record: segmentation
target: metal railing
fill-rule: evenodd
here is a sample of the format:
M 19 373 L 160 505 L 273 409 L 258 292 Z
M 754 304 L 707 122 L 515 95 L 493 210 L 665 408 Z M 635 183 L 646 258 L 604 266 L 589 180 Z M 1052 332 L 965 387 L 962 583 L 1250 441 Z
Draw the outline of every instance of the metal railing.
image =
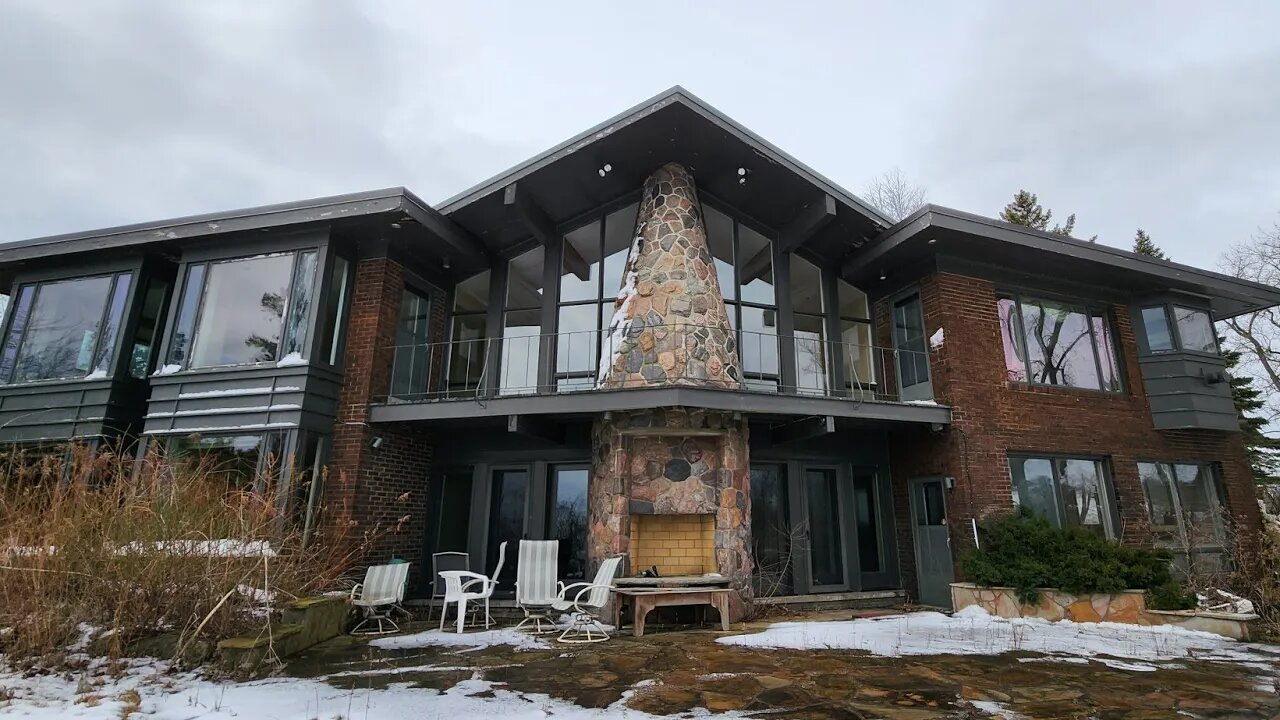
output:
M 539 334 L 536 328 L 507 328 L 507 337 L 464 339 L 394 347 L 392 383 L 387 400 L 404 402 L 471 399 L 538 394 L 555 394 L 612 389 L 599 387 L 599 377 L 611 369 L 615 352 L 641 352 L 644 363 L 655 362 L 660 352 L 692 352 L 701 341 L 691 336 L 697 326 L 662 325 L 643 329 L 653 333 L 655 342 L 648 351 L 622 333 L 594 330 Z M 928 362 L 927 352 L 829 340 L 804 333 L 788 336 L 758 331 L 734 331 L 741 366 L 738 371 L 742 391 L 843 398 L 861 401 L 899 401 L 897 376 L 915 377 Z M 666 375 L 667 382 L 689 385 L 705 380 L 705 376 L 684 373 Z M 686 363 L 677 363 L 677 368 L 688 368 Z

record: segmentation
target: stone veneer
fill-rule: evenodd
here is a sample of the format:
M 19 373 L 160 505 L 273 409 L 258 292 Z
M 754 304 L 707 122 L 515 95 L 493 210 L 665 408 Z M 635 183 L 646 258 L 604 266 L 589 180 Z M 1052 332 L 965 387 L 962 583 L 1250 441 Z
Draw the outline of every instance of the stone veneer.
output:
M 681 165 L 667 164 L 655 171 L 645 182 L 625 283 L 618 295 L 603 355 L 599 386 L 603 388 L 640 387 L 659 385 L 698 385 L 738 389 L 740 377 L 736 342 L 722 298 L 692 177 Z
M 731 615 L 741 616 L 742 601 L 749 597 L 752 562 L 750 555 L 750 508 L 746 421 L 734 420 L 731 413 L 684 408 L 664 408 L 620 413 L 596 420 L 593 427 L 593 473 L 588 492 L 588 559 L 593 566 L 608 556 L 630 552 L 632 515 L 713 515 L 715 519 L 714 540 L 715 571 L 727 577 L 738 593 L 731 603 Z M 643 568 L 630 567 L 632 574 Z
M 1021 603 L 1014 588 L 977 586 L 971 583 L 953 583 L 951 587 L 953 607 L 956 612 L 975 604 L 992 615 L 1004 618 L 1033 617 L 1051 621 L 1068 620 L 1076 622 L 1114 622 L 1135 624 L 1144 623 L 1145 593 L 1140 590 L 1129 590 L 1114 594 L 1098 594 L 1074 595 L 1054 589 L 1040 589 L 1038 604 Z

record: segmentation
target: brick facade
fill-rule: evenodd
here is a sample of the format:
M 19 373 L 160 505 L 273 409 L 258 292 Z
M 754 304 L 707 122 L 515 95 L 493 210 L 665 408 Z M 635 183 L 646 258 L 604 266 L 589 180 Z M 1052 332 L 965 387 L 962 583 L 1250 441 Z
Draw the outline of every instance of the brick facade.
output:
M 893 433 L 890 447 L 899 551 L 904 584 L 914 592 L 915 563 L 907 479 L 924 475 L 954 476 L 956 489 L 948 494 L 948 516 L 954 553 L 972 544 L 971 518 L 980 521 L 1013 508 L 1008 452 L 1071 454 L 1106 457 L 1117 498 L 1121 538 L 1127 543 L 1150 544 L 1151 535 L 1136 464 L 1140 461 L 1202 461 L 1219 463 L 1228 511 L 1244 547 L 1251 547 L 1254 529 L 1260 524 L 1250 472 L 1240 434 L 1202 430 L 1155 431 L 1138 368 L 1137 349 L 1126 306 L 1112 306 L 1110 315 L 1117 331 L 1125 390 L 1119 393 L 1026 385 L 1008 382 L 998 317 L 996 285 L 992 281 L 948 273 L 934 273 L 919 282 L 927 337 L 943 327 L 946 341 L 929 355 L 936 401 L 953 406 L 953 426 L 937 434 L 926 429 Z M 876 307 L 877 327 L 882 345 L 891 345 L 888 300 L 881 300 Z
M 365 557 L 368 562 L 384 562 L 395 556 L 413 562 L 415 583 L 421 578 L 423 544 L 427 528 L 428 482 L 433 452 L 429 434 L 407 427 L 369 426 L 370 403 L 384 400 L 390 388 L 397 325 L 405 283 L 405 267 L 388 257 L 374 257 L 358 261 L 343 356 L 344 378 L 333 435 L 325 503 L 329 522 L 354 524 L 355 536 L 369 535 L 372 539 Z M 444 323 L 445 305 L 443 294 L 432 293 L 432 337 L 440 337 Z M 379 448 L 372 447 L 374 437 L 382 438 Z

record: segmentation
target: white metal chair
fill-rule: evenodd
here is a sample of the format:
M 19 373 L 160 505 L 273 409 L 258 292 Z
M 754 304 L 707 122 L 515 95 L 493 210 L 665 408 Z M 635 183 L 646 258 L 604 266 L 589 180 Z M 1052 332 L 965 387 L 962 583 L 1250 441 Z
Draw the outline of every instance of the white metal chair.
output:
M 558 598 L 552 606 L 555 611 L 571 613 L 571 623 L 557 638 L 559 642 L 580 644 L 602 642 L 609 639 L 608 630 L 599 622 L 599 614 L 608 602 L 614 579 L 623 556 L 619 555 L 604 559 L 592 583 L 581 582 L 562 587 Z
M 542 541 L 520 540 L 515 588 L 517 604 L 525 614 L 525 618 L 514 628 L 519 629 L 532 621 L 534 634 L 546 634 L 556 631 L 549 615 L 557 598 L 557 584 L 558 540 Z M 544 629 L 543 622 L 549 626 Z
M 364 618 L 352 629 L 351 634 L 383 634 L 399 632 L 399 627 L 391 618 L 390 613 L 397 608 L 403 600 L 410 564 L 405 563 L 369 566 L 363 582 L 353 587 L 350 596 L 351 604 L 363 610 Z M 374 622 L 377 626 L 376 630 L 368 629 Z
M 442 571 L 470 570 L 469 552 L 439 552 L 432 554 L 432 578 L 430 584 L 432 589 L 428 604 L 428 611 L 427 620 L 430 620 L 437 602 L 442 601 L 445 595 L 445 581 L 439 576 Z
M 498 578 L 504 564 L 506 543 L 502 542 L 499 547 L 498 560 L 491 577 L 486 577 L 478 573 L 462 570 L 442 571 L 440 575 L 446 585 L 439 628 L 442 632 L 450 603 L 455 603 L 457 607 L 457 632 L 462 634 L 467 602 L 483 600 L 485 617 L 484 625 L 487 630 L 494 622 L 489 610 L 489 601 L 498 583 Z M 481 585 L 479 591 L 469 590 L 478 584 Z

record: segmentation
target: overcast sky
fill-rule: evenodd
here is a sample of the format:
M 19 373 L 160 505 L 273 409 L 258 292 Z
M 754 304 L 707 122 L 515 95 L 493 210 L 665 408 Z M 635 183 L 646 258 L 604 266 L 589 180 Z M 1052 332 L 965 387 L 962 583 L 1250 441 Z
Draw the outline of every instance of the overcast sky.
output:
M 304 2 L 117 2 L 0 0 L 0 241 L 397 185 L 436 203 L 677 83 L 857 195 L 875 175 L 895 166 L 927 188 L 930 201 L 993 216 L 1019 187 L 1035 191 L 1058 219 L 1077 212 L 1077 235 L 1126 248 L 1140 225 L 1177 260 L 1212 267 L 1221 248 L 1280 219 L 1280 3 L 1134 3 L 1127 12 L 1110 3 L 970 2 L 923 3 L 669 2 L 556 4 L 549 2 L 476 3 Z

